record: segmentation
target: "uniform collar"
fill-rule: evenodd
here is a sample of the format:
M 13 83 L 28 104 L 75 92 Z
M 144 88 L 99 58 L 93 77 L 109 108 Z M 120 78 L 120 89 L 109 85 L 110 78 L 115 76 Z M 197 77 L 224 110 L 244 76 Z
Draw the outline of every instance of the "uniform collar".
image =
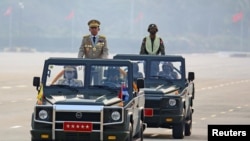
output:
M 95 35 L 91 35 L 91 39 L 92 37 L 96 37 L 97 39 L 98 35 L 93 36 Z

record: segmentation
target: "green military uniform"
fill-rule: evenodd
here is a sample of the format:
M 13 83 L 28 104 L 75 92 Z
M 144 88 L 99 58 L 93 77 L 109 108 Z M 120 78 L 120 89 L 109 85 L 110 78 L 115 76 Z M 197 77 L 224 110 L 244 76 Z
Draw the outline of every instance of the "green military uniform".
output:
M 157 55 L 162 54 L 160 55 L 165 55 L 165 48 L 162 38 L 159 37 L 155 34 L 158 32 L 158 28 L 156 24 L 150 24 L 148 27 L 148 32 L 151 34 L 148 36 L 144 37 L 141 45 L 140 54 L 142 54 Z
M 144 37 L 142 42 L 141 47 L 140 54 L 146 54 L 157 55 L 162 54 L 160 55 L 165 55 L 165 48 L 163 42 L 163 41 L 160 37 L 156 36 L 155 39 L 151 39 L 148 35 L 147 37 Z

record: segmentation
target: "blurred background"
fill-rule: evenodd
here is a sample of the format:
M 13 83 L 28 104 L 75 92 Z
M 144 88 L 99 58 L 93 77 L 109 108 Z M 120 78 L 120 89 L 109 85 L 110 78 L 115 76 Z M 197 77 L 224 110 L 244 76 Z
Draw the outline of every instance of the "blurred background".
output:
M 97 19 L 101 21 L 100 34 L 105 35 L 108 40 L 108 44 L 111 53 L 127 53 L 138 54 L 140 49 L 141 42 L 143 37 L 148 35 L 147 28 L 149 24 L 154 23 L 158 26 L 159 30 L 158 35 L 163 38 L 167 54 L 176 53 L 207 53 L 224 51 L 227 52 L 250 52 L 250 0 L 72 0 L 0 0 L 0 51 L 53 52 L 66 52 L 77 53 L 83 36 L 89 33 L 87 22 L 91 19 Z

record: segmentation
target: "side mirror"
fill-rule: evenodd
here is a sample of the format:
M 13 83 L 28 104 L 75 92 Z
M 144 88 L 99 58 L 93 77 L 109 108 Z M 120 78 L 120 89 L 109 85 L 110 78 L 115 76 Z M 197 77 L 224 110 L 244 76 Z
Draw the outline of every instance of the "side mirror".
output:
M 35 86 L 37 90 L 38 90 L 38 89 L 40 85 L 40 77 L 33 77 L 33 86 Z
M 194 72 L 189 72 L 188 75 L 188 81 L 193 81 L 195 79 L 195 75 Z

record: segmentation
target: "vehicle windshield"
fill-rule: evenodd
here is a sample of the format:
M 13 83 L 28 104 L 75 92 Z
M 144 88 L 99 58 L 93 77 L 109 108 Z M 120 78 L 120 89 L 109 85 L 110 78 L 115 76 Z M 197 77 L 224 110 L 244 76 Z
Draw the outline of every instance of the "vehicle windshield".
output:
M 181 68 L 181 62 L 175 61 L 151 61 L 150 67 L 151 69 L 150 68 L 150 73 L 149 73 L 151 78 L 152 78 L 156 77 L 154 78 L 169 79 L 182 79 L 183 75 L 182 77 Z
M 92 67 L 91 65 L 90 82 L 90 86 L 106 86 L 116 88 L 121 87 L 122 84 L 126 85 L 128 80 L 127 75 L 128 67 L 126 66 L 114 66 L 116 65 L 110 66 L 101 66 L 93 65 Z
M 145 61 L 143 60 L 132 60 L 133 64 L 133 76 L 134 80 L 138 79 L 139 78 L 145 78 Z
M 63 85 L 71 87 L 76 87 L 97 86 L 106 86 L 116 88 L 121 87 L 121 84 L 127 85 L 127 80 L 128 80 L 127 76 L 128 66 L 110 65 L 92 65 L 91 64 L 90 69 L 85 69 L 88 68 L 84 65 L 52 65 L 52 64 L 48 66 L 48 68 L 46 82 L 46 86 L 59 85 Z
M 64 85 L 72 87 L 83 87 L 84 85 L 84 73 L 85 67 L 82 65 L 76 65 L 78 66 L 72 65 L 52 65 L 52 64 L 48 66 L 47 77 L 46 82 L 46 86 L 57 85 Z

